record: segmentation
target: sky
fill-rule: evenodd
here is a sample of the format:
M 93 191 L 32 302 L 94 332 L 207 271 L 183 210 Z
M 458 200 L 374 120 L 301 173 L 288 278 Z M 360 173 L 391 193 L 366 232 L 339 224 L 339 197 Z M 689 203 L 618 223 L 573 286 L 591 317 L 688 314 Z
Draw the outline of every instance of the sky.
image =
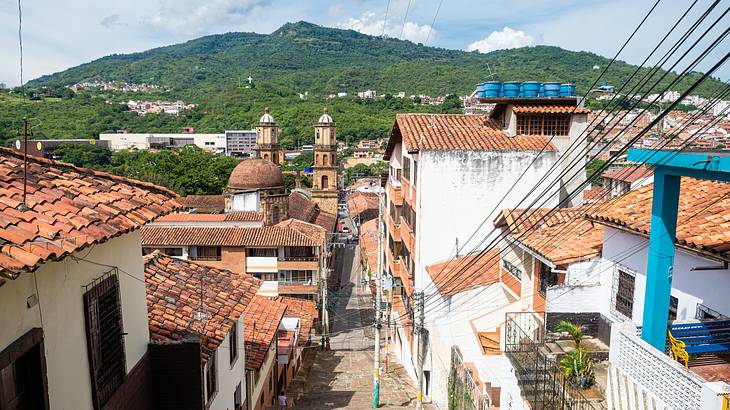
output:
M 325 26 L 351 29 L 369 34 L 390 36 L 438 47 L 486 52 L 498 49 L 537 45 L 553 45 L 572 50 L 589 51 L 612 58 L 656 0 L 520 0 L 516 1 L 474 0 L 163 0 L 126 0 L 122 1 L 94 0 L 26 0 L 22 3 L 23 81 L 59 71 L 111 54 L 134 52 L 190 40 L 204 35 L 236 31 L 270 33 L 287 22 L 306 21 Z M 638 65 L 691 3 L 680 0 L 663 0 L 618 59 Z M 11 86 L 20 84 L 20 59 L 18 35 L 18 3 L 14 0 L 4 0 L 0 5 L 0 82 Z M 730 50 L 730 40 L 725 39 L 707 59 L 715 61 Z M 696 17 L 709 6 L 711 0 L 699 0 L 686 19 Z M 730 65 L 726 64 L 715 75 L 726 81 L 730 80 Z M 730 15 L 717 26 L 723 28 L 730 26 Z

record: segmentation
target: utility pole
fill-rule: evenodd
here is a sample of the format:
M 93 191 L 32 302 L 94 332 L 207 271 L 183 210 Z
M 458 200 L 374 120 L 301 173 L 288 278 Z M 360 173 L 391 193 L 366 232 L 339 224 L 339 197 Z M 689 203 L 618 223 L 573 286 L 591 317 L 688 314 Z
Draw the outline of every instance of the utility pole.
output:
M 422 409 L 423 397 L 422 390 L 423 392 L 423 366 L 424 344 L 423 346 L 425 332 L 424 325 L 424 295 L 422 291 L 414 291 L 415 306 L 417 310 L 417 319 L 418 321 L 415 327 L 415 331 L 417 340 L 417 351 L 416 355 L 417 365 L 417 375 L 418 379 L 417 394 L 416 409 L 418 410 Z
M 380 371 L 380 338 L 381 318 L 382 290 L 383 253 L 382 226 L 382 193 L 378 193 L 378 221 L 377 225 L 378 251 L 377 263 L 376 284 L 375 329 L 375 343 L 374 366 L 374 385 L 372 407 L 379 408 Z

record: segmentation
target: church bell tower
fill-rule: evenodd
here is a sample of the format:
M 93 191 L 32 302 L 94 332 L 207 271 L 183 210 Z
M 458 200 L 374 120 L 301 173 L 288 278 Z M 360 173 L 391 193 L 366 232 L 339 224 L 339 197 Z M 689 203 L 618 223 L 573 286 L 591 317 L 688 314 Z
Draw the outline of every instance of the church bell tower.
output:
M 256 127 L 256 145 L 254 149 L 256 157 L 268 160 L 277 165 L 281 163 L 281 156 L 280 145 L 278 141 L 280 130 L 272 115 L 269 112 L 269 108 L 266 106 L 265 111 Z
M 311 195 L 312 200 L 323 210 L 330 213 L 337 214 L 338 194 L 338 169 L 336 133 L 336 125 L 325 106 L 324 111 L 315 126 L 313 181 Z

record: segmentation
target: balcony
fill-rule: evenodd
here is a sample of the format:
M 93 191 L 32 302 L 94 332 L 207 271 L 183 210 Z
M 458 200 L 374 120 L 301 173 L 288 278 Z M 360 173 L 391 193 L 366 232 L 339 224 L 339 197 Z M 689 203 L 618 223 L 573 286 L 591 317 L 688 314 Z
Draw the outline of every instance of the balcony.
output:
M 278 272 L 278 260 L 276 256 L 270 257 L 246 257 L 246 269 L 247 273 L 255 273 Z
M 279 258 L 277 266 L 279 270 L 319 270 L 319 262 L 317 256 L 306 256 L 298 257 L 288 256 L 288 257 Z
M 386 186 L 387 195 L 390 201 L 397 206 L 402 206 L 403 202 L 403 195 L 401 189 L 401 184 L 399 180 L 396 185 L 396 182 L 391 178 Z
M 221 261 L 221 256 L 193 256 L 191 255 L 187 258 L 192 261 Z

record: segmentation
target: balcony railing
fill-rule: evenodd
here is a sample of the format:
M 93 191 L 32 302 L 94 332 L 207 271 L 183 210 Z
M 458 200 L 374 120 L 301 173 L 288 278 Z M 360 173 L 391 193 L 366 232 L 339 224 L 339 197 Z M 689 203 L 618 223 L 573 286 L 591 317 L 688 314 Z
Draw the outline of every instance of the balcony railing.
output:
M 303 261 L 317 261 L 318 256 L 315 255 L 311 256 L 288 256 L 280 257 L 279 260 L 282 261 L 290 261 L 294 262 Z
M 221 261 L 221 256 L 189 256 L 189 260 L 196 261 Z
M 532 408 L 545 409 L 598 410 L 602 408 L 598 403 L 586 399 L 580 388 L 570 384 L 554 358 L 548 357 L 543 348 L 544 342 L 544 325 L 540 316 L 537 312 L 517 312 L 506 314 L 505 331 L 505 353 L 515 369 L 515 374 L 523 396 L 530 403 Z

